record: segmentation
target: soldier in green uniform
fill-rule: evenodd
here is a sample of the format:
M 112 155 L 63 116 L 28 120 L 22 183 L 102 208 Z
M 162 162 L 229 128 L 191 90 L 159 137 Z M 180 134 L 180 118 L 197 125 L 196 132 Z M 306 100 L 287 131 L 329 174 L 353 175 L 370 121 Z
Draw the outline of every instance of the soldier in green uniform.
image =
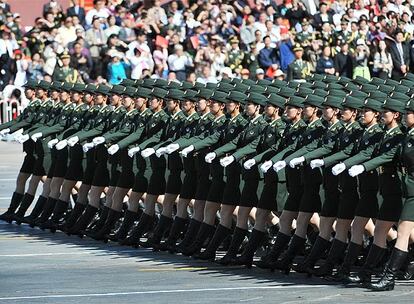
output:
M 29 193 L 25 195 L 26 184 L 31 175 L 32 175 L 35 161 L 34 152 L 34 141 L 29 140 L 23 144 L 23 152 L 25 152 L 25 156 L 16 181 L 16 187 L 13 193 L 11 201 L 7 211 L 0 216 L 0 220 L 10 221 L 12 220 L 19 205 L 26 201 L 31 203 L 33 194 Z M 27 106 L 21 114 L 15 119 L 1 125 L 0 126 L 0 135 L 4 136 L 4 135 L 9 134 L 12 130 L 17 130 L 21 128 L 20 126 L 14 127 L 16 125 L 21 125 L 22 123 L 28 127 L 35 122 L 37 110 L 40 105 L 40 101 L 36 96 L 36 90 L 38 82 L 30 80 L 25 85 L 25 94 L 29 102 Z
M 384 271 L 379 281 L 373 283 L 368 286 L 371 290 L 377 291 L 392 290 L 394 289 L 396 274 L 402 267 L 408 258 L 409 244 L 410 236 L 413 230 L 414 226 L 413 191 L 414 187 L 413 170 L 414 158 L 413 160 L 414 132 L 414 102 L 408 101 L 406 108 L 405 120 L 408 131 L 402 143 L 400 151 L 400 158 L 402 165 L 404 204 L 402 212 L 400 216 L 398 227 L 398 235 L 396 243 L 393 249 Z M 405 279 L 412 279 L 412 265 L 410 270 L 406 274 Z
M 266 121 L 260 113 L 260 109 L 266 105 L 267 101 L 266 96 L 253 92 L 249 92 L 246 98 L 245 112 L 248 117 L 248 123 L 240 134 L 231 141 L 215 150 L 216 157 L 226 156 L 219 161 L 222 167 L 226 168 L 227 184 L 231 183 L 230 174 L 241 174 L 244 181 L 244 185 L 240 195 L 240 200 L 232 202 L 224 199 L 222 204 L 227 204 L 221 208 L 226 209 L 224 215 L 232 217 L 237 205 L 238 206 L 236 227 L 233 232 L 232 239 L 230 246 L 226 254 L 218 263 L 227 264 L 236 257 L 236 255 L 247 233 L 249 215 L 253 207 L 256 207 L 258 202 L 257 191 L 259 184 L 260 177 L 257 168 L 252 170 L 239 170 L 240 165 L 240 160 L 250 153 L 249 151 L 255 151 L 259 143 L 260 136 L 267 125 Z M 206 260 L 214 260 L 218 248 L 224 239 L 231 234 L 231 221 L 229 228 L 228 223 L 228 219 L 222 219 L 213 237 L 205 251 L 196 257 Z M 221 220 L 223 216 L 221 212 Z M 250 143 L 251 145 L 246 148 Z
M 305 82 L 306 77 L 310 75 L 310 65 L 307 61 L 303 60 L 303 47 L 298 44 L 296 44 L 293 49 L 293 51 L 295 55 L 295 60 L 291 63 L 289 64 L 287 74 L 287 80 L 290 81 Z
M 62 66 L 57 66 L 54 71 L 52 77 L 53 81 L 58 81 L 62 82 L 75 83 L 80 81 L 78 80 L 80 80 L 78 71 L 70 66 L 70 55 L 69 53 L 65 51 L 59 57 L 62 63 Z
M 382 105 L 382 120 L 386 129 L 381 140 L 377 142 L 374 150 L 367 160 L 359 159 L 354 159 L 348 173 L 352 176 L 355 176 L 378 169 L 379 175 L 379 192 L 382 198 L 382 203 L 376 217 L 374 236 L 373 242 L 364 265 L 357 276 L 349 277 L 348 280 L 354 283 L 368 284 L 371 280 L 371 275 L 375 267 L 381 260 L 387 250 L 387 235 L 389 231 L 399 220 L 402 209 L 402 188 L 398 152 L 403 141 L 404 136 L 399 126 L 400 121 L 405 109 L 405 104 L 395 99 L 387 98 Z M 358 210 L 355 215 L 359 215 Z

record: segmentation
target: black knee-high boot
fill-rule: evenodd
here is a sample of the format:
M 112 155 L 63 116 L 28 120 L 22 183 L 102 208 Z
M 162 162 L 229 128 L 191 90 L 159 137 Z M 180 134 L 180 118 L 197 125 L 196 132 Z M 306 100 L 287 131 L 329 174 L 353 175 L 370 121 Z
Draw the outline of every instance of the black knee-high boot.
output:
M 127 210 L 125 213 L 121 226 L 118 230 L 115 235 L 110 235 L 109 238 L 111 241 L 115 241 L 117 242 L 123 240 L 127 237 L 128 233 L 132 227 L 134 223 L 138 218 L 138 213 L 133 211 Z
M 333 276 L 330 278 L 334 281 L 346 281 L 350 274 L 351 269 L 358 257 L 362 249 L 362 245 L 351 242 L 350 242 L 348 246 L 347 252 L 345 256 L 344 261 L 340 268 L 339 268 L 337 273 Z
M 202 223 L 196 237 L 194 241 L 191 245 L 187 247 L 182 250 L 182 254 L 186 256 L 191 256 L 200 251 L 205 241 L 214 233 L 215 229 L 215 227 L 206 223 Z
M 84 233 L 85 230 L 94 218 L 98 212 L 100 210 L 99 209 L 95 207 L 88 204 L 84 212 L 73 226 L 67 230 L 67 234 L 69 235 L 73 234 L 74 235 L 78 235 L 79 237 L 83 237 Z
M 101 229 L 105 224 L 109 211 L 110 208 L 106 206 L 103 206 L 100 213 L 99 214 L 99 219 L 91 225 L 90 229 L 87 229 L 86 234 L 86 235 L 90 236 L 92 235 Z
M 14 192 L 12 196 L 10 206 L 9 204 L 8 210 L 4 213 L 0 215 L 0 220 L 5 221 L 9 223 L 13 220 L 13 216 L 15 212 L 19 206 L 24 196 L 24 195 L 20 193 Z
M 219 224 L 215 232 L 213 237 L 210 241 L 205 251 L 199 254 L 192 255 L 197 259 L 206 260 L 214 260 L 215 258 L 216 252 L 218 248 L 227 236 L 228 237 L 231 233 L 231 229 L 228 228 Z
M 281 232 L 278 232 L 275 242 L 269 253 L 264 256 L 258 261 L 255 264 L 257 267 L 265 269 L 272 269 L 273 265 L 277 260 L 281 254 L 285 249 L 289 243 L 291 236 L 285 234 Z
M 78 203 L 75 203 L 74 207 L 68 218 L 66 220 L 59 228 L 60 230 L 65 232 L 73 226 L 82 214 L 84 211 L 87 205 L 83 204 L 76 202 Z
M 239 252 L 240 247 L 248 233 L 248 230 L 237 227 L 236 227 L 233 233 L 231 243 L 227 252 L 224 256 L 224 257 L 219 260 L 218 261 L 219 264 L 224 265 L 229 265 L 234 264 L 237 257 L 237 253 Z
M 303 262 L 297 265 L 292 267 L 296 272 L 301 273 L 306 273 L 311 274 L 313 271 L 315 265 L 321 257 L 331 245 L 330 241 L 318 236 L 314 244 L 310 253 Z
M 293 236 L 286 252 L 282 254 L 281 258 L 277 262 L 273 264 L 275 269 L 282 270 L 285 274 L 289 274 L 294 258 L 302 251 L 306 241 L 306 238 L 304 238 L 300 237 L 295 234 Z M 273 269 L 273 267 L 270 268 Z
M 159 250 L 159 246 L 162 239 L 166 232 L 169 231 L 173 223 L 173 219 L 172 218 L 161 215 L 160 218 L 159 222 L 157 224 L 151 237 L 149 237 L 147 241 L 141 244 L 144 248 L 151 248 L 151 247 L 155 250 Z
M 44 223 L 49 219 L 52 214 L 56 204 L 58 200 L 54 198 L 49 197 L 47 201 L 44 206 L 43 210 L 40 216 L 36 221 L 35 219 L 35 224 L 41 228 L 42 230 L 46 229 L 41 227 L 43 223 Z
M 388 291 L 394 289 L 396 275 L 404 263 L 408 256 L 408 252 L 399 249 L 394 247 L 389 260 L 380 280 L 376 283 L 372 283 L 367 287 L 374 291 Z
M 336 239 L 334 239 L 331 246 L 328 256 L 325 262 L 319 269 L 315 270 L 313 274 L 320 277 L 331 275 L 334 268 L 341 261 L 345 254 L 345 251 L 347 247 L 347 243 L 345 243 Z
M 108 236 L 111 231 L 114 227 L 116 223 L 119 219 L 121 216 L 121 212 L 108 208 L 108 213 L 105 224 L 103 226 L 100 230 L 96 232 L 89 235 L 92 238 L 99 241 L 103 241 L 106 243 L 108 240 Z
M 191 219 L 188 226 L 187 230 L 182 241 L 175 247 L 175 243 L 174 246 L 174 251 L 182 253 L 183 250 L 188 247 L 194 242 L 197 235 L 200 229 L 202 222 L 199 221 L 194 219 Z M 173 252 L 172 248 L 168 248 L 170 252 L 173 253 Z
M 30 214 L 30 215 L 24 217 L 22 221 L 23 223 L 27 223 L 28 224 L 33 228 L 35 225 L 35 220 L 38 218 L 42 211 L 46 202 L 47 202 L 47 197 L 41 195 L 38 199 L 35 205 L 35 206 Z
M 16 221 L 16 224 L 20 225 L 28 208 L 29 208 L 32 203 L 34 199 L 34 196 L 28 193 L 25 193 L 20 205 L 16 213 L 14 214 L 13 219 L 14 220 Z
M 58 200 L 55 205 L 55 207 L 51 216 L 51 219 L 40 225 L 40 228 L 45 229 L 50 229 L 52 233 L 56 232 L 58 225 L 63 218 L 64 215 L 68 208 L 69 203 L 61 200 Z
M 266 233 L 255 229 L 253 229 L 246 247 L 240 257 L 235 259 L 234 262 L 235 265 L 244 265 L 249 268 L 251 268 L 253 261 L 254 255 L 257 250 L 264 242 L 266 238 Z
M 188 219 L 181 218 L 177 216 L 176 216 L 172 225 L 170 232 L 166 241 L 159 246 L 159 250 L 163 251 L 167 251 L 167 250 L 171 253 L 175 253 L 176 249 L 176 243 L 178 239 L 186 229 L 188 223 Z
M 119 243 L 122 245 L 124 245 L 138 247 L 139 245 L 140 239 L 144 234 L 150 230 L 153 224 L 154 220 L 154 216 L 143 213 L 140 219 L 138 224 L 132 231 L 130 235 L 124 240 Z
M 387 251 L 387 248 L 382 248 L 374 244 L 372 244 L 364 265 L 363 266 L 356 276 L 350 276 L 344 280 L 347 283 L 353 283 L 362 284 L 367 286 L 371 281 L 371 276 L 373 273 L 375 268 L 378 264 Z

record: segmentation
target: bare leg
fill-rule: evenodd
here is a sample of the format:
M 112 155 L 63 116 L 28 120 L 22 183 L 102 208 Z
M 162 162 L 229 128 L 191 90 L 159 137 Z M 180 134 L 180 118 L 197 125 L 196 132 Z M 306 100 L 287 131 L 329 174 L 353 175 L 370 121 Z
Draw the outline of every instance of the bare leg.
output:
M 348 234 L 352 221 L 353 220 L 345 219 L 337 219 L 336 227 L 336 231 L 335 238 L 336 239 L 344 243 L 347 243 L 348 239 Z
M 126 196 L 129 190 L 129 189 L 126 188 L 116 187 L 112 196 L 112 202 L 111 209 L 115 210 L 116 211 L 121 211 L 122 209 L 123 204 L 125 196 Z
M 22 194 L 24 194 L 25 190 L 26 183 L 30 176 L 30 174 L 26 173 L 24 173 L 20 172 L 17 177 L 16 181 L 16 185 L 15 192 Z
M 259 231 L 264 232 L 265 230 L 266 224 L 268 221 L 269 215 L 272 213 L 268 210 L 262 209 L 261 208 L 257 208 L 256 213 L 256 219 L 255 223 L 254 228 L 255 229 Z
M 386 238 L 389 231 L 395 223 L 393 222 L 378 220 L 376 222 L 374 234 L 374 241 L 373 243 L 379 247 L 384 248 L 386 248 Z
M 306 236 L 309 223 L 309 222 L 313 215 L 313 213 L 305 212 L 299 212 L 297 219 L 297 225 L 295 233 L 298 236 L 302 238 L 305 238 Z
M 143 197 L 143 193 L 137 192 L 132 191 L 129 197 L 128 204 L 128 210 L 132 211 L 133 212 L 138 212 L 139 207 L 139 203 L 142 197 Z
M 46 179 L 43 184 L 42 194 L 40 194 L 44 197 L 48 198 L 48 197 L 50 193 L 50 188 L 51 180 L 50 178 L 46 178 Z
M 352 223 L 351 230 L 351 240 L 353 243 L 361 245 L 363 241 L 363 237 L 365 229 L 369 222 L 373 225 L 372 221 L 368 218 L 356 216 L 353 221 Z
M 173 208 L 173 207 L 178 196 L 177 194 L 172 194 L 166 193 L 164 196 L 163 202 L 162 203 L 163 207 L 162 211 L 162 215 L 167 217 L 172 218 Z
M 191 200 L 190 199 L 186 199 L 180 198 L 179 199 L 177 206 L 177 212 L 176 216 L 180 217 L 181 218 L 187 218 L 188 216 L 188 214 L 187 209 L 189 205 Z
M 236 226 L 242 229 L 247 230 L 248 228 L 248 223 L 250 212 L 253 209 L 249 207 L 239 207 L 237 215 L 237 222 Z
M 62 184 L 64 179 L 59 177 L 53 177 L 50 186 L 50 192 L 49 197 L 50 197 L 54 199 L 58 199 L 60 195 L 61 189 Z
M 202 200 L 196 200 L 194 201 L 193 210 L 193 219 L 198 221 L 201 222 L 204 220 L 204 212 L 206 205 L 206 201 Z M 217 208 L 216 213 L 218 209 L 219 208 Z
M 326 240 L 330 240 L 332 232 L 333 232 L 333 225 L 336 219 L 335 217 L 325 217 L 321 216 L 320 218 L 320 222 L 319 227 L 320 227 L 319 236 L 320 237 Z
M 298 216 L 298 212 L 288 211 L 284 210 L 281 215 L 280 218 L 280 232 L 286 235 L 290 235 L 291 233 L 292 227 L 292 223 L 297 216 Z
M 414 222 L 410 221 L 403 221 L 399 223 L 398 228 L 398 234 L 397 241 L 395 247 L 403 251 L 408 251 L 408 248 L 410 236 L 413 232 L 414 226 Z
M 29 182 L 29 186 L 27 192 L 29 194 L 34 196 L 35 194 L 40 181 L 42 178 L 42 176 L 35 176 L 33 174 Z
M 95 186 L 91 186 L 91 188 L 89 192 L 89 205 L 90 205 L 98 209 L 99 209 L 100 204 L 100 200 L 102 192 L 103 192 L 105 187 Z
M 204 212 L 204 223 L 211 225 L 214 225 L 217 212 L 220 208 L 220 204 L 214 202 L 208 201 L 206 201 Z
M 157 201 L 158 195 L 148 194 L 146 196 L 145 202 L 144 200 L 145 211 L 144 211 L 147 215 L 154 216 L 155 212 L 155 205 Z
M 69 202 L 70 201 L 70 197 L 73 187 L 76 185 L 77 181 L 69 180 L 64 179 L 62 186 L 62 190 L 59 199 L 65 202 Z

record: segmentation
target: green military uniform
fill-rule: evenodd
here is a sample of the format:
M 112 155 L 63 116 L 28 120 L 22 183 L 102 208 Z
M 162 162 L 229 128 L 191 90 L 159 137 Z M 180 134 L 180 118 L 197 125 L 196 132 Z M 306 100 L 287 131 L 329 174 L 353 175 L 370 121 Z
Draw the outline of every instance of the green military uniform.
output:
M 79 74 L 77 70 L 71 67 L 65 67 L 61 66 L 63 67 L 56 67 L 53 73 L 52 77 L 53 81 L 58 81 L 63 82 L 74 83 L 78 82 Z M 66 52 L 64 52 L 60 57 L 60 59 L 70 58 L 70 54 Z

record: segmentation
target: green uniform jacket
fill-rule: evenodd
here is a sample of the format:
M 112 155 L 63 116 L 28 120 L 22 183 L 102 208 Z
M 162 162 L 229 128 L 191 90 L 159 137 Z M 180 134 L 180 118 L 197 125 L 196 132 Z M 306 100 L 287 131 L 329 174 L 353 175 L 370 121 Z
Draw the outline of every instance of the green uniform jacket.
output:
M 35 99 L 31 101 L 30 101 L 26 108 L 23 111 L 18 117 L 8 122 L 4 123 L 0 125 L 0 131 L 11 127 L 17 124 L 24 123 L 32 124 L 32 123 L 36 116 L 37 111 L 41 103 L 39 99 Z
M 124 116 L 117 127 L 102 135 L 105 139 L 105 143 L 107 144 L 111 144 L 115 143 L 128 136 L 135 128 L 135 124 L 136 116 L 139 115 L 139 111 L 135 109 L 134 109 L 124 114 Z
M 400 157 L 402 164 L 404 168 L 403 173 L 403 191 L 404 197 L 409 198 L 414 197 L 414 133 L 412 129 L 405 137 L 401 146 Z M 410 210 L 411 212 L 414 210 Z

